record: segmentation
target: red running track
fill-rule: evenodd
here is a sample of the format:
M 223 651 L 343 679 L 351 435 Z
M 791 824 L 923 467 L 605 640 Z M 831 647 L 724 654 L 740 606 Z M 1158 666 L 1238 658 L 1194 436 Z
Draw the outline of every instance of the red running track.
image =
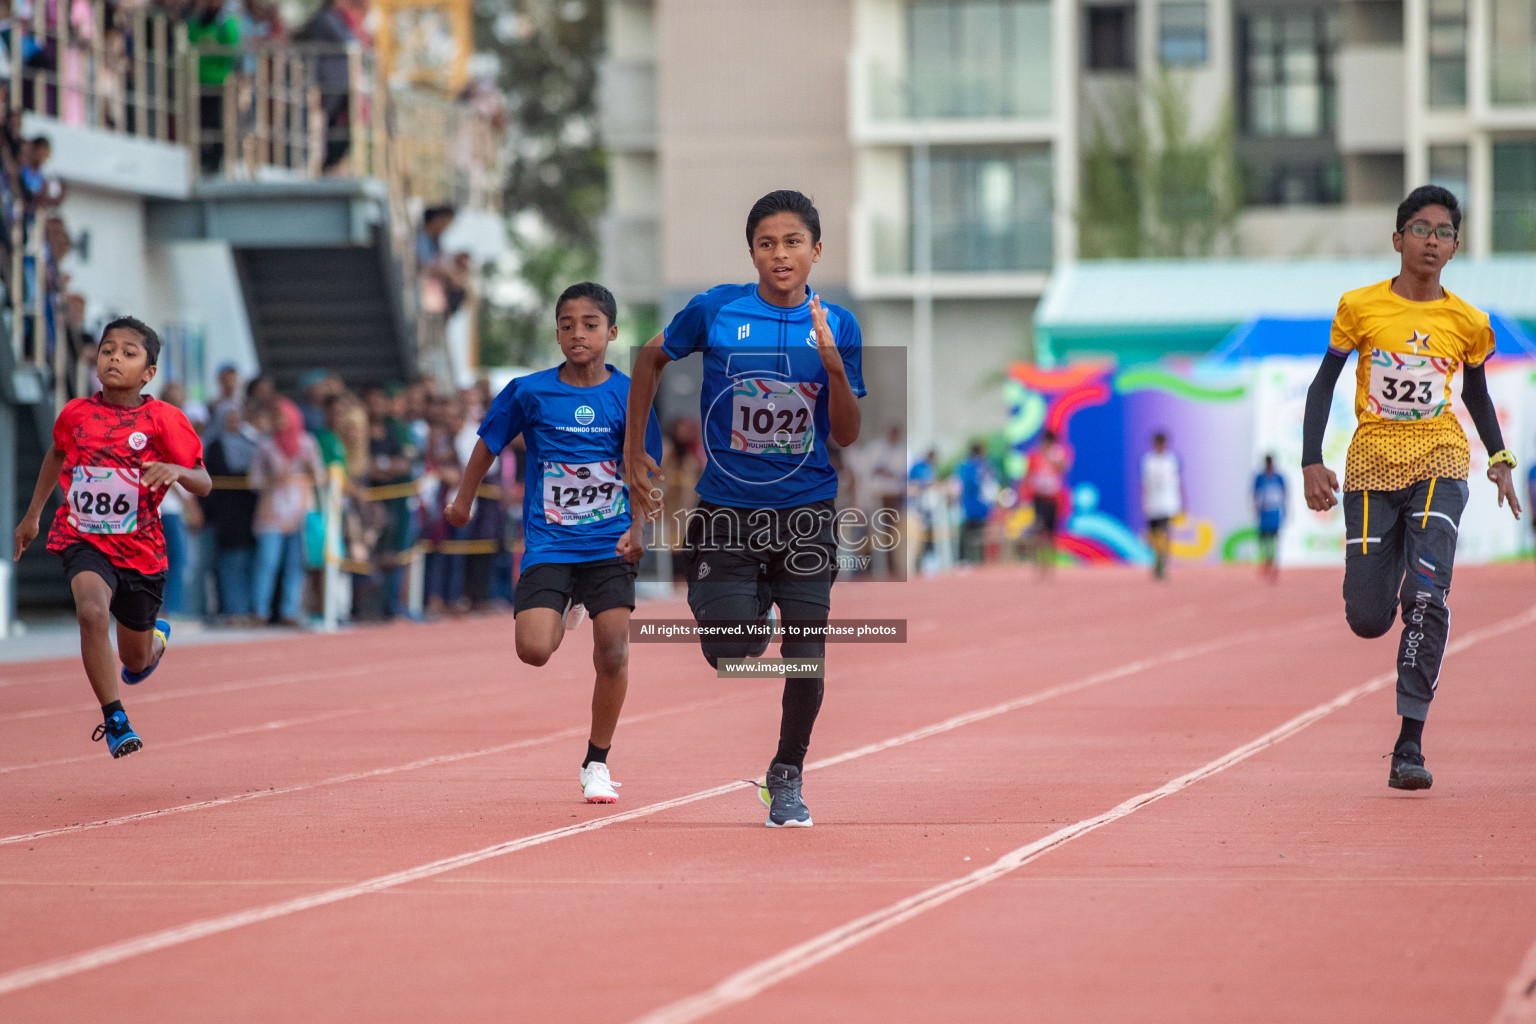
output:
M 515 663 L 507 617 L 178 651 L 126 701 L 147 749 L 118 763 L 87 740 L 96 713 L 77 662 L 0 665 L 0 1021 L 693 1021 L 1372 1021 L 1536 1021 L 1536 592 L 1529 565 L 1459 571 L 1451 657 L 1425 738 L 1435 789 L 1406 795 L 1384 786 L 1395 725 L 1390 670 L 1396 641 L 1358 641 L 1343 624 L 1336 572 L 1292 573 L 1272 588 L 1237 570 L 1187 570 L 1160 587 L 1127 570 L 1066 573 L 1047 585 L 1009 568 L 904 585 L 839 586 L 836 615 L 909 619 L 908 645 L 836 645 L 805 787 L 815 829 L 770 831 L 746 777 L 761 774 L 777 736 L 777 684 L 718 680 L 691 646 L 633 647 L 631 697 L 612 760 L 622 802 L 588 807 L 576 787 L 590 692 L 588 627 L 542 671 Z M 654 618 L 686 614 L 670 604 L 641 609 Z

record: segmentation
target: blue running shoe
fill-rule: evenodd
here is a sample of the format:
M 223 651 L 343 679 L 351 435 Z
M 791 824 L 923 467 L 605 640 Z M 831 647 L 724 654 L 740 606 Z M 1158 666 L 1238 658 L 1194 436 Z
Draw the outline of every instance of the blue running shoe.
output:
M 773 828 L 788 827 L 811 827 L 813 823 L 808 809 L 801 798 L 802 773 L 800 769 L 781 763 L 774 763 L 767 774 L 765 781 L 759 788 L 760 799 L 769 809 L 766 825 Z
M 154 635 L 161 639 L 163 646 L 160 658 L 141 672 L 135 673 L 123 667 L 121 671 L 121 680 L 128 685 L 134 685 L 141 682 L 153 673 L 164 656 L 165 651 L 168 647 L 169 638 L 171 627 L 168 621 L 163 619 L 157 619 L 155 624 Z
M 92 735 L 92 741 L 99 741 L 105 738 L 112 758 L 121 758 L 141 749 L 143 745 L 141 738 L 134 732 L 124 711 L 118 709 L 103 725 L 98 725 Z

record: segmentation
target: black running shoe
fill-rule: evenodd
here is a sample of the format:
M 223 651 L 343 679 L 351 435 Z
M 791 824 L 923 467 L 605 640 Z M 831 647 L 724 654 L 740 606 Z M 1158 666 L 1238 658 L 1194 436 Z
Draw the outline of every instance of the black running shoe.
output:
M 1391 765 L 1388 787 L 1405 790 L 1426 790 L 1432 787 L 1433 777 L 1425 767 L 1425 760 L 1418 745 L 1410 741 L 1402 744 L 1391 754 Z

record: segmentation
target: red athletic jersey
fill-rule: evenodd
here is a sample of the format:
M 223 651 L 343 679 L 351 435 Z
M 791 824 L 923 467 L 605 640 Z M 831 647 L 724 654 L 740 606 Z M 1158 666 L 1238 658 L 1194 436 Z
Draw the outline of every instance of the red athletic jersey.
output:
M 55 421 L 53 445 L 66 454 L 59 482 L 66 499 L 57 511 L 49 533 L 47 550 L 60 551 L 75 543 L 86 542 L 98 547 L 113 565 L 147 574 L 161 573 L 167 569 L 164 535 L 158 511 L 164 488 L 152 492 L 138 482 L 145 462 L 164 462 L 190 468 L 203 466 L 202 442 L 183 413 L 176 407 L 148 396 L 136 408 L 107 404 L 100 393 L 90 398 L 70 400 Z

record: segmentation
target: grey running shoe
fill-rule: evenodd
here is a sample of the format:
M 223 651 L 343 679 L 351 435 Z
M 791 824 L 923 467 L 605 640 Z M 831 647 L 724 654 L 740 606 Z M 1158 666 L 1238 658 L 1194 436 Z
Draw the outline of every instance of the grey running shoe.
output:
M 788 827 L 811 827 L 813 823 L 808 809 L 801 798 L 802 773 L 800 769 L 781 763 L 774 763 L 759 790 L 760 799 L 769 809 L 766 825 L 773 828 Z
M 1391 767 L 1389 775 L 1389 787 L 1406 790 L 1431 789 L 1433 779 L 1431 774 L 1425 767 L 1425 760 L 1418 745 L 1410 741 L 1402 744 L 1391 754 Z

